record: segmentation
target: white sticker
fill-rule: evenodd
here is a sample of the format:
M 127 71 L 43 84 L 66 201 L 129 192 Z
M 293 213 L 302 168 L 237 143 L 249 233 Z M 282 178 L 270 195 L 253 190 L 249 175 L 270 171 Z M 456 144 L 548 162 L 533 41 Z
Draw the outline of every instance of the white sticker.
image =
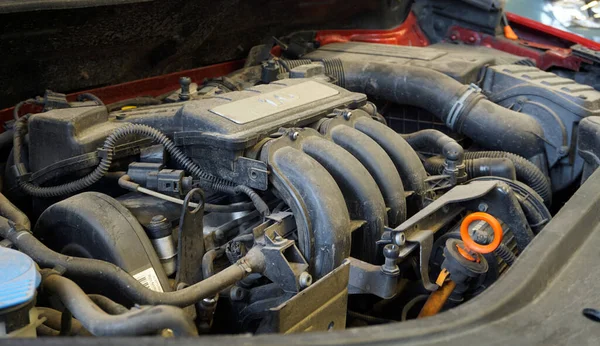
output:
M 155 271 L 152 267 L 150 267 L 132 276 L 143 285 L 149 289 L 155 291 L 160 292 L 164 292 Z

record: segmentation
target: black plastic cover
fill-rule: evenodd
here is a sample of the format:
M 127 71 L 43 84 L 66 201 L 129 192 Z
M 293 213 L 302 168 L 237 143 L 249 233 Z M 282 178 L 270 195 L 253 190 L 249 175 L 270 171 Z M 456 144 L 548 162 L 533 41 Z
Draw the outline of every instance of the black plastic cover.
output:
M 156 253 L 145 231 L 133 215 L 122 205 L 116 200 L 106 195 L 95 192 L 85 192 L 66 199 L 53 205 L 44 211 L 35 225 L 34 234 L 49 247 L 67 255 L 98 259 L 113 263 L 129 273 L 148 287 L 155 290 L 171 291 L 168 280 Z M 156 287 L 159 283 L 160 288 Z

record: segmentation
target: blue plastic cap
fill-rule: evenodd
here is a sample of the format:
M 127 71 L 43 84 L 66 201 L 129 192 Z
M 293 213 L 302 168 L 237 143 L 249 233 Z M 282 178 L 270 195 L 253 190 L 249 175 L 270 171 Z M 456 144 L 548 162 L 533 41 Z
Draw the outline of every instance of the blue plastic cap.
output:
M 28 302 L 34 298 L 36 290 L 40 283 L 41 277 L 32 259 L 23 253 L 18 251 L 6 248 L 0 247 L 0 310 L 12 307 Z

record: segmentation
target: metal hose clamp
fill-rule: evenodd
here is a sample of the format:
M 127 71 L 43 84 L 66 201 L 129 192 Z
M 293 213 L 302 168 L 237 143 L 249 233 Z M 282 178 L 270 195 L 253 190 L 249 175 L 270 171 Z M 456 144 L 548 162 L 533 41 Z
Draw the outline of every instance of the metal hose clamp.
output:
M 460 97 L 454 104 L 448 114 L 446 119 L 446 123 L 449 128 L 454 129 L 454 125 L 456 121 L 457 121 L 465 106 L 465 102 L 471 94 L 477 94 L 481 93 L 482 89 L 474 83 L 471 83 L 468 88 Z

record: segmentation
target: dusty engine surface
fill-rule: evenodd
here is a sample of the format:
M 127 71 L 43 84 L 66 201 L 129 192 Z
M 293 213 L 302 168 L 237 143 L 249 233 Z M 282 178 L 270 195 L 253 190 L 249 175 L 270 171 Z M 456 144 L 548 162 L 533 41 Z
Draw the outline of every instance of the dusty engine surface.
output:
M 329 44 L 298 59 L 273 58 L 216 79 L 201 81 L 181 80 L 181 88 L 160 99 L 147 97 L 106 105 L 91 94 L 71 104 L 60 94 L 49 92 L 37 101 L 45 110 L 18 118 L 14 128 L 14 147 L 6 167 L 4 196 L 0 203 L 0 256 L 25 268 L 5 280 L 27 279 L 25 287 L 15 300 L 0 305 L 7 335 L 95 335 L 99 336 L 168 335 L 184 336 L 214 333 L 285 333 L 339 329 L 428 317 L 472 299 L 502 277 L 560 208 L 560 192 L 578 187 L 599 165 L 595 116 L 600 113 L 600 93 L 591 88 L 534 68 L 521 58 L 480 47 L 467 54 L 444 43 L 426 49 L 363 43 Z M 419 132 L 404 131 L 416 124 Z

